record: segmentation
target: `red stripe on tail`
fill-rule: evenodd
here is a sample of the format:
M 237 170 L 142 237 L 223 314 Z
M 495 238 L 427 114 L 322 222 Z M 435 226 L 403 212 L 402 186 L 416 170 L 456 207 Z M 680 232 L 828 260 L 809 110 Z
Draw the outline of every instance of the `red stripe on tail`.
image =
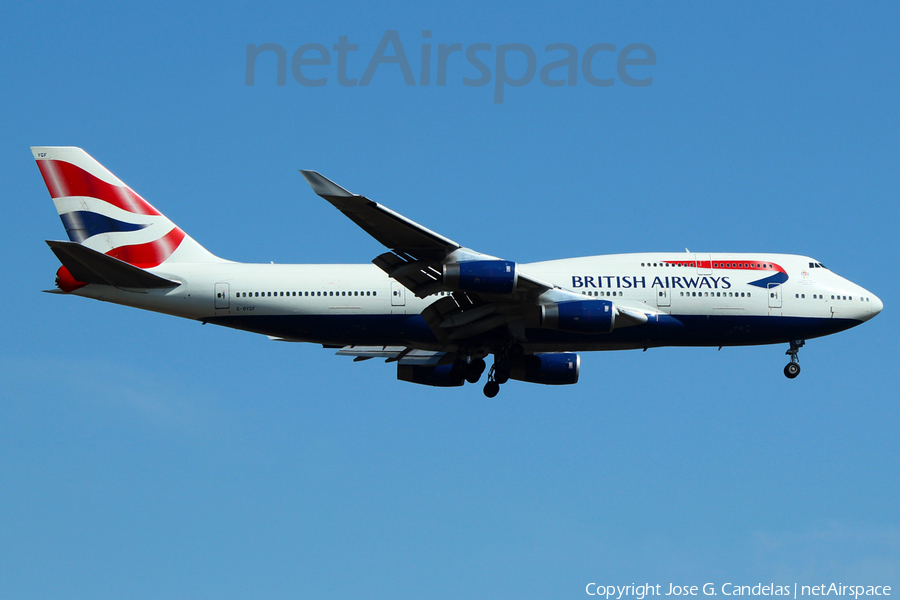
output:
M 180 228 L 175 227 L 167 234 L 158 240 L 144 244 L 120 246 L 109 251 L 107 255 L 141 268 L 149 268 L 156 267 L 167 259 L 178 247 L 186 235 Z
M 113 185 L 105 182 L 77 166 L 67 162 L 58 160 L 38 160 L 37 163 L 52 198 L 75 196 L 82 196 L 95 198 L 106 202 L 131 213 L 145 215 L 161 215 L 153 207 L 137 194 L 127 187 Z

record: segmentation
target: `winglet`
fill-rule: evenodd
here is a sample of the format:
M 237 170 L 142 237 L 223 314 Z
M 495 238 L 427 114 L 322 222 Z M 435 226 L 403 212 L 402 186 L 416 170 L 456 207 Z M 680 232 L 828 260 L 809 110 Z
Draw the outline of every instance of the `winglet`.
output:
M 299 170 L 305 178 L 315 193 L 320 196 L 347 197 L 351 197 L 355 195 L 315 171 L 307 170 Z

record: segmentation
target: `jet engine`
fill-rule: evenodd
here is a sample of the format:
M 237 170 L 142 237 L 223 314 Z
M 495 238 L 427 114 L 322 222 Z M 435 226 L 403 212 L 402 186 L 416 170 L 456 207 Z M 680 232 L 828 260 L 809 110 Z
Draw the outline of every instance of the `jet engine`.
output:
M 548 353 L 524 356 L 514 360 L 509 375 L 510 379 L 533 383 L 549 385 L 567 385 L 577 383 L 580 369 L 580 355 L 573 353 Z
M 443 282 L 446 287 L 458 289 L 469 292 L 502 295 L 512 294 L 516 287 L 518 276 L 516 263 L 511 261 L 497 260 L 485 260 L 483 261 L 470 261 L 446 264 L 443 267 Z
M 594 334 L 611 332 L 615 328 L 616 311 L 614 303 L 607 300 L 576 300 L 549 304 L 541 306 L 541 327 L 576 333 Z
M 454 370 L 454 364 L 440 365 L 410 365 L 398 364 L 397 371 L 397 379 L 418 384 L 439 387 L 451 387 L 462 386 L 465 380 L 462 374 L 458 370 Z

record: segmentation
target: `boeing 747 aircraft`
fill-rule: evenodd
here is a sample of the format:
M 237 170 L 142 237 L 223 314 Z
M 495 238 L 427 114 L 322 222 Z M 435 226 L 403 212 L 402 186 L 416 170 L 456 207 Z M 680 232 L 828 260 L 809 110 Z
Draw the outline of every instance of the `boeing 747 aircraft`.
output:
M 214 256 L 85 152 L 76 147 L 32 147 L 33 154 L 68 235 L 68 241 L 46 242 L 61 262 L 53 292 L 87 297 L 266 335 L 275 340 L 317 343 L 360 361 L 378 357 L 396 363 L 398 380 L 433 386 L 456 386 L 478 382 L 486 368 L 485 357 L 494 357 L 483 392 L 493 398 L 508 379 L 551 385 L 574 384 L 579 379 L 579 351 L 642 349 L 665 346 L 729 346 L 788 343 L 786 377 L 799 375 L 798 351 L 808 339 L 844 331 L 876 316 L 884 305 L 873 293 L 839 276 L 811 257 L 784 254 L 652 253 L 593 256 L 524 264 L 479 253 L 424 227 L 363 196 L 353 194 L 314 171 L 301 171 L 311 188 L 389 250 L 365 265 L 284 265 L 236 263 Z

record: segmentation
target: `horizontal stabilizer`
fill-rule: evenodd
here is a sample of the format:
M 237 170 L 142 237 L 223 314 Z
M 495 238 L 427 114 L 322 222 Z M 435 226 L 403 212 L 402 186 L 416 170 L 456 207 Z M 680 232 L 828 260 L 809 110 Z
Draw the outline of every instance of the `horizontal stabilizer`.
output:
M 54 241 L 47 241 L 48 245 L 73 278 L 83 283 L 109 285 L 119 288 L 142 289 L 162 289 L 178 287 L 181 283 L 160 277 L 137 267 L 74 242 Z

